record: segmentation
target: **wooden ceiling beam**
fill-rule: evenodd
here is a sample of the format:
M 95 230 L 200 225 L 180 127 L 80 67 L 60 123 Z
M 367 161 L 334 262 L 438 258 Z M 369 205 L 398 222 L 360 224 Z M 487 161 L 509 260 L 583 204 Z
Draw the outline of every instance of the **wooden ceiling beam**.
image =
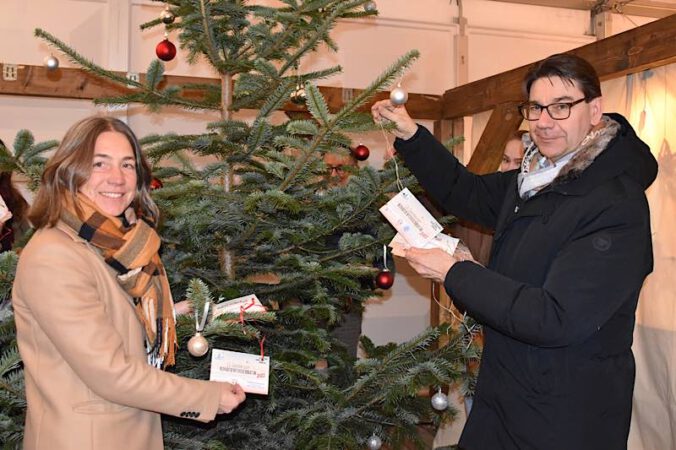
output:
M 130 94 L 133 90 L 96 76 L 77 68 L 60 68 L 54 71 L 48 71 L 44 66 L 18 65 L 17 70 L 17 79 L 12 81 L 0 77 L 0 94 L 76 99 L 92 99 Z M 420 119 L 437 120 L 441 114 L 440 96 L 410 93 L 407 108 L 413 117 Z M 331 87 L 319 87 L 329 106 L 330 112 L 337 112 L 345 105 L 344 100 L 358 95 L 362 90 Z M 217 85 L 221 82 L 216 79 L 170 75 L 165 75 L 160 88 L 176 85 L 195 84 L 213 84 Z M 186 99 L 199 100 L 204 96 L 202 91 L 195 89 L 185 89 L 180 96 Z M 288 101 L 282 109 L 286 112 L 301 112 L 306 110 L 304 106 L 300 106 Z M 374 97 L 374 101 L 390 97 L 388 92 L 380 92 Z M 140 82 L 145 83 L 145 74 L 140 74 Z M 368 112 L 370 104 L 360 109 Z M 124 72 L 116 72 L 117 75 L 126 76 Z
M 619 14 L 623 14 L 646 17 L 663 18 L 676 13 L 676 3 L 672 2 L 653 0 L 632 0 L 629 2 L 626 0 L 606 0 L 604 3 L 596 0 L 493 0 L 499 2 L 523 4 L 538 6 L 552 7 L 592 11 L 596 10 L 598 12 L 609 11 Z
M 497 171 L 500 165 L 504 146 L 514 132 L 518 130 L 523 119 L 517 108 L 517 103 L 504 103 L 496 106 L 493 111 L 467 166 L 470 171 L 477 174 L 485 174 Z
M 605 80 L 676 62 L 676 14 L 575 49 L 569 52 L 584 58 L 594 66 L 600 78 Z M 523 101 L 522 81 L 528 70 L 537 63 L 533 63 L 446 91 L 443 96 L 442 118 L 449 119 L 470 115 L 491 109 L 497 104 Z

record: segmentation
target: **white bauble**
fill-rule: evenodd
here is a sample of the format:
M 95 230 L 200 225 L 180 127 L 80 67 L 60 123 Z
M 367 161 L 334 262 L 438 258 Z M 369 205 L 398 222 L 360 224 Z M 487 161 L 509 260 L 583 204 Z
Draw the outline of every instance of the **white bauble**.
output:
M 188 341 L 187 347 L 190 354 L 196 357 L 200 357 L 205 355 L 209 349 L 209 344 L 207 340 L 198 332 Z
M 431 400 L 431 404 L 434 409 L 440 411 L 446 410 L 449 406 L 449 402 L 448 398 L 443 392 L 438 392 L 432 396 Z
M 382 440 L 378 436 L 374 434 L 368 438 L 367 443 L 369 450 L 378 450 L 381 448 L 382 444 Z
M 390 99 L 393 105 L 403 105 L 407 102 L 408 98 L 408 94 L 405 90 L 400 87 L 397 87 L 390 92 Z

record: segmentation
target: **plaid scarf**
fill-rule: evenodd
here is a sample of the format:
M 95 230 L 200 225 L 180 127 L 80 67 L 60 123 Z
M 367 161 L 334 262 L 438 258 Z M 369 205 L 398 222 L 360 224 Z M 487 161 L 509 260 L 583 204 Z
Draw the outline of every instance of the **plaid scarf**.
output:
M 152 224 L 144 220 L 130 220 L 131 225 L 125 224 L 121 218 L 109 216 L 101 212 L 94 203 L 82 194 L 77 193 L 77 200 L 84 222 L 78 215 L 71 201 L 66 201 L 60 219 L 100 252 L 108 265 L 117 271 L 117 279 L 122 288 L 132 297 L 134 309 L 139 320 L 144 327 L 149 364 L 158 367 L 166 367 L 174 364 L 177 343 L 173 303 L 166 273 L 159 256 L 160 239 Z M 134 216 L 130 207 L 125 214 Z

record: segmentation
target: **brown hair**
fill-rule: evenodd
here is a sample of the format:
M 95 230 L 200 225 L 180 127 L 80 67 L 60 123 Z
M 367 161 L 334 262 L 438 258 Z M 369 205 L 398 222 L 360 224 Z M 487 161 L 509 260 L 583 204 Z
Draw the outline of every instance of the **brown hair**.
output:
M 583 58 L 567 53 L 561 53 L 552 55 L 538 63 L 530 69 L 525 78 L 523 86 L 527 98 L 529 95 L 531 86 L 537 80 L 541 78 L 558 77 L 571 84 L 577 82 L 584 95 L 585 100 L 588 101 L 601 96 L 601 90 L 599 78 L 595 70 L 591 64 Z
M 134 152 L 137 178 L 137 192 L 132 203 L 136 212 L 156 223 L 159 216 L 158 210 L 149 193 L 149 187 L 151 179 L 151 169 L 143 155 L 137 138 L 127 124 L 116 118 L 97 116 L 92 116 L 79 121 L 68 130 L 53 156 L 49 160 L 42 175 L 41 185 L 28 216 L 30 221 L 36 229 L 54 226 L 61 216 L 64 201 L 69 195 L 74 205 L 77 205 L 76 196 L 79 189 L 87 180 L 91 174 L 95 143 L 101 134 L 108 131 L 121 133 L 127 138 Z
M 517 130 L 509 135 L 507 142 L 514 140 L 522 141 L 522 138 L 524 134 L 528 133 L 528 131 L 526 130 Z

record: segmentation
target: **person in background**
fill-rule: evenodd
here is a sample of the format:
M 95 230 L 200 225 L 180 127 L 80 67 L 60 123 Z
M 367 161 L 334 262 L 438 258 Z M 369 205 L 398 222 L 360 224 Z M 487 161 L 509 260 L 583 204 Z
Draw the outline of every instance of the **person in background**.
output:
M 347 184 L 352 173 L 353 172 L 358 169 L 358 162 L 351 154 L 336 152 L 328 152 L 324 154 L 323 161 L 327 168 L 326 175 L 326 181 L 330 187 L 343 186 Z
M 175 320 L 171 295 L 165 271 L 158 254 L 160 239 L 154 228 L 158 218 L 158 211 L 149 194 L 150 170 L 132 130 L 117 118 L 91 117 L 80 121 L 70 128 L 44 170 L 41 185 L 28 217 L 37 230 L 20 255 L 13 290 L 13 302 L 19 351 L 23 360 L 27 404 L 24 450 L 103 450 L 107 449 L 144 450 L 162 450 L 163 446 L 160 413 L 206 422 L 213 420 L 218 413 L 230 413 L 246 398 L 239 385 L 184 378 L 161 370 L 173 364 L 176 350 Z
M 572 54 L 556 54 L 532 66 L 524 80 L 525 101 L 519 110 L 528 122 L 533 145 L 528 146 L 521 170 L 478 176 L 468 171 L 424 128 L 417 125 L 402 107 L 393 106 L 387 99 L 372 106 L 373 119 L 395 122 L 395 148 L 422 185 L 448 212 L 495 230 L 494 244 L 487 268 L 469 260 L 460 261 L 438 249 L 409 249 L 405 256 L 420 275 L 441 282 L 454 302 L 484 326 L 485 344 L 473 406 L 458 446 L 464 450 L 536 449 L 559 450 L 626 450 L 629 430 L 635 369 L 631 345 L 640 288 L 653 267 L 650 214 L 645 192 L 657 176 L 657 163 L 646 144 L 640 140 L 624 116 L 603 112 L 600 82 L 594 69 L 587 61 Z
M 28 209 L 28 204 L 20 192 L 14 186 L 12 180 L 12 172 L 0 172 L 0 195 L 11 216 L 1 224 L 0 233 L 0 237 L 1 251 L 4 252 L 12 249 L 16 241 L 21 239 L 24 233 L 28 231 L 30 227 L 26 220 L 26 216 Z M 5 147 L 5 143 L 0 140 L 0 147 Z
M 341 342 L 346 348 L 349 355 L 356 358 L 358 353 L 359 339 L 361 335 L 362 327 L 363 305 L 354 302 L 349 298 L 344 300 L 343 318 L 331 331 L 331 336 Z M 323 160 L 326 166 L 326 179 L 328 187 L 334 187 L 345 186 L 353 172 L 358 169 L 358 162 L 350 153 L 328 152 L 324 155 Z M 330 236 L 328 240 L 328 244 L 337 248 L 342 233 Z M 326 363 L 320 362 L 320 366 Z
M 523 135 L 528 132 L 525 130 L 518 130 L 511 135 L 504 148 L 501 163 L 499 169 L 502 173 L 507 171 L 520 169 L 524 153 L 524 146 L 522 140 Z

